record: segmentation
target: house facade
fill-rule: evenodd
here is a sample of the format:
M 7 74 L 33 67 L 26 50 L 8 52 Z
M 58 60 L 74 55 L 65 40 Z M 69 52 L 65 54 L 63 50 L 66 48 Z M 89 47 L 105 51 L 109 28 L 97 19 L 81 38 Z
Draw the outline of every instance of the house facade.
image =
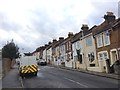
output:
M 96 54 L 96 50 L 95 43 L 92 32 L 97 26 L 96 25 L 89 29 L 88 25 L 84 25 L 84 23 L 81 28 L 82 30 L 82 36 L 81 41 L 82 47 L 83 57 L 84 69 L 91 71 L 95 71 L 99 72 L 98 59 L 97 61 Z
M 46 52 L 47 56 L 46 54 L 47 58 L 47 63 L 52 64 L 51 60 L 52 62 L 52 43 L 50 42 L 49 41 L 48 46 L 46 49 Z
M 96 47 L 96 53 L 100 69 L 100 72 L 108 72 L 108 70 L 106 60 L 109 60 L 111 66 L 115 61 L 116 61 L 118 56 L 116 52 L 117 52 L 116 49 L 115 49 L 118 42 L 119 41 L 116 41 L 118 37 L 117 36 L 116 38 L 117 32 L 116 35 L 114 33 L 116 32 L 113 32 L 112 33 L 112 28 L 113 24 L 115 21 L 115 15 L 111 12 L 107 12 L 107 15 L 104 15 L 104 17 L 105 21 L 101 24 L 98 26 L 97 27 L 94 31 L 93 29 L 94 36 Z M 113 57 L 114 55 L 114 60 L 112 59 Z M 114 35 L 116 36 L 112 36 Z
M 68 67 L 72 67 L 72 61 L 73 58 L 72 55 L 73 57 L 72 53 L 73 55 L 72 50 L 72 45 L 71 40 L 73 36 L 73 33 L 71 32 L 69 32 L 68 36 L 65 40 L 65 66 Z
M 57 60 L 56 53 L 56 49 L 55 46 L 56 48 L 56 43 L 59 42 L 55 39 L 53 39 L 52 50 L 52 63 L 53 65 L 57 65 Z
M 65 46 L 64 41 L 59 44 L 60 56 L 61 64 L 64 64 L 65 66 Z
M 114 62 L 117 60 L 120 60 L 120 18 L 118 18 L 113 25 L 110 33 L 111 49 L 110 52 L 110 59 L 111 65 L 115 63 Z
M 42 59 L 46 61 L 47 61 L 47 50 L 48 44 L 45 44 L 45 47 L 43 51 L 43 58 Z
M 80 33 L 76 33 L 73 37 L 71 41 L 72 45 L 72 49 L 73 55 L 72 53 L 73 57 L 72 67 L 78 69 L 79 67 L 79 65 L 82 61 L 82 55 L 81 57 L 82 51 L 82 45 L 80 43 L 80 39 L 82 36 L 82 32 L 78 32 Z

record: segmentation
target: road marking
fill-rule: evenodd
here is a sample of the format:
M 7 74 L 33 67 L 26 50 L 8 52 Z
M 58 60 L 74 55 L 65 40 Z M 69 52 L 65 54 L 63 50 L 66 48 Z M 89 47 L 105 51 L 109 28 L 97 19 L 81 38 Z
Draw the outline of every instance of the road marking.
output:
M 19 78 L 22 88 L 24 88 L 23 81 L 21 77 L 19 77 Z
M 71 79 L 65 77 L 64 79 L 68 80 L 77 84 L 87 88 L 89 86 L 79 83 L 81 82 L 77 82 Z

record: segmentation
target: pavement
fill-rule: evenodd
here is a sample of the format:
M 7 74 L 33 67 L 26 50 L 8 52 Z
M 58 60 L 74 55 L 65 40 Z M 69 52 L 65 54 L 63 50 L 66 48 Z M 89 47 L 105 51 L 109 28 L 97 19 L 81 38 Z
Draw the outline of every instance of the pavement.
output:
M 18 72 L 18 66 L 16 65 L 15 64 L 7 75 L 3 77 L 2 82 L 2 86 L 3 90 L 6 88 L 22 88 L 20 81 L 20 78 Z
M 119 75 L 112 73 L 105 73 L 99 72 L 89 71 L 81 69 L 77 69 L 66 67 L 61 66 L 49 65 L 50 66 L 51 66 L 64 69 L 70 70 L 77 71 L 90 74 L 104 77 L 115 79 L 120 80 L 120 75 Z

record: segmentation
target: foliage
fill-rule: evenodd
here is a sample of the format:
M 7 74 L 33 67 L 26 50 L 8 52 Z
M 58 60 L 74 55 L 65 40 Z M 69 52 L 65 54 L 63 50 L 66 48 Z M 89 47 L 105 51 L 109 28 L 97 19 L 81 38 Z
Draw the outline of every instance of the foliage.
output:
M 10 58 L 11 60 L 15 59 L 19 57 L 19 49 L 17 45 L 15 45 L 15 43 L 13 41 L 12 39 L 12 41 L 6 44 L 2 49 L 2 58 Z

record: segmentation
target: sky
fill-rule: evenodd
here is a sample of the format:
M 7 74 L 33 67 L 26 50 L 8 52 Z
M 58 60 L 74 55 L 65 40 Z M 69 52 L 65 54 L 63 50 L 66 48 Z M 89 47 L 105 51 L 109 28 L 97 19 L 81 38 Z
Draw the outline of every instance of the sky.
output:
M 98 25 L 104 21 L 103 16 L 107 13 L 105 12 L 109 11 L 113 12 L 117 19 L 118 17 L 118 1 L 120 0 L 0 0 L 0 48 L 2 48 L 5 44 L 13 39 L 14 41 L 18 46 L 20 50 L 20 52 L 32 52 L 38 47 L 42 46 L 46 44 L 54 39 L 59 39 L 59 37 L 63 37 L 66 38 L 68 34 L 68 32 L 73 32 L 73 34 L 78 33 L 81 29 L 82 24 L 88 24 L 89 28 L 90 28 L 95 25 Z

